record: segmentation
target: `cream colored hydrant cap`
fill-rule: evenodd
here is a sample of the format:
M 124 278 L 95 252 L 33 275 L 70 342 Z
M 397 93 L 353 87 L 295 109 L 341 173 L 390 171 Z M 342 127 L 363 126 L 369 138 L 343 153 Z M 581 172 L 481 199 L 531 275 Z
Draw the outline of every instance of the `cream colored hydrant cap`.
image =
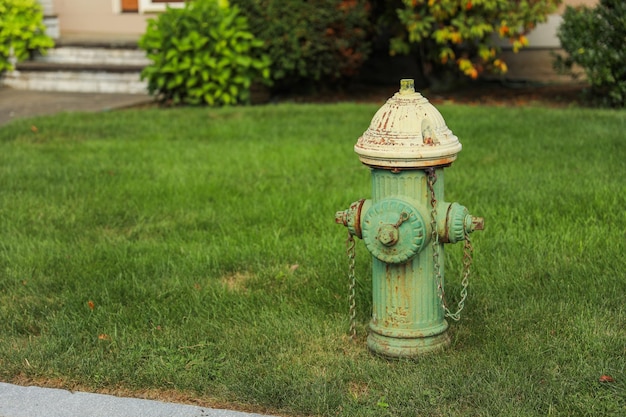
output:
M 442 116 L 436 108 L 425 98 L 414 90 L 414 79 L 402 79 L 400 90 L 381 107 L 374 116 L 369 127 L 358 140 L 354 148 L 362 163 L 367 165 L 386 169 L 419 168 L 448 165 L 455 160 L 462 147 L 458 139 L 446 125 Z

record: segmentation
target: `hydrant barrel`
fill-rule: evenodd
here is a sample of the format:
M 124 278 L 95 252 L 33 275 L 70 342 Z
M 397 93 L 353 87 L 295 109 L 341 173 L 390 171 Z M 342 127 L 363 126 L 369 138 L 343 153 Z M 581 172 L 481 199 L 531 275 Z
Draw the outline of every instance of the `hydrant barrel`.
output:
M 335 221 L 347 227 L 351 235 L 361 238 L 372 256 L 372 317 L 369 325 L 368 346 L 375 353 L 390 357 L 411 357 L 443 348 L 449 344 L 448 328 L 444 292 L 444 244 L 467 240 L 469 233 L 484 228 L 484 219 L 471 215 L 466 208 L 457 203 L 449 203 L 444 201 L 444 168 L 452 164 L 462 148 L 458 139 L 447 126 L 439 111 L 414 89 L 412 80 L 402 80 L 400 90 L 377 111 L 368 128 L 358 140 L 354 148 L 362 163 L 371 168 L 372 198 L 357 200 L 347 210 L 336 212 Z

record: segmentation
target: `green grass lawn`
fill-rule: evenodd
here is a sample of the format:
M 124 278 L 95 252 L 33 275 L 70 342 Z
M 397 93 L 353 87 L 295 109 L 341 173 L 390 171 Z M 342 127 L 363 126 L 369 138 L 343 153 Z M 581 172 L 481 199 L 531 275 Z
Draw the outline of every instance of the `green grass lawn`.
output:
M 31 381 L 105 392 L 139 393 L 156 389 L 207 403 L 295 416 L 617 416 L 626 414 L 626 112 L 580 109 L 508 108 L 443 105 L 438 108 L 465 148 L 446 173 L 446 200 L 459 202 L 486 221 L 486 230 L 474 234 L 474 267 L 462 320 L 451 325 L 452 346 L 446 351 L 411 361 L 388 361 L 368 354 L 364 341 L 370 307 L 371 275 L 369 256 L 361 241 L 357 241 L 357 302 L 360 339 L 354 344 L 348 339 L 346 229 L 334 223 L 334 213 L 357 199 L 370 197 L 370 175 L 351 149 L 379 105 L 283 105 L 221 109 L 134 110 L 96 114 L 68 114 L 14 122 L 0 129 L 0 380 L 7 382 Z M 459 294 L 462 244 L 448 245 L 446 265 L 448 295 Z

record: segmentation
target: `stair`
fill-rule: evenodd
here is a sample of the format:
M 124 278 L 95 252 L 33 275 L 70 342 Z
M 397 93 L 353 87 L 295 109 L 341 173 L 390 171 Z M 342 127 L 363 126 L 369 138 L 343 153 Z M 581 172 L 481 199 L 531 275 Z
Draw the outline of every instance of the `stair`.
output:
M 140 80 L 140 71 L 151 62 L 146 58 L 143 50 L 138 49 L 136 42 L 108 40 L 110 41 L 78 40 L 64 41 L 60 38 L 55 48 L 51 49 L 45 56 L 36 56 L 32 60 L 18 63 L 15 71 L 6 73 L 1 81 L 3 85 L 16 89 L 46 91 L 113 93 L 147 94 L 147 83 Z

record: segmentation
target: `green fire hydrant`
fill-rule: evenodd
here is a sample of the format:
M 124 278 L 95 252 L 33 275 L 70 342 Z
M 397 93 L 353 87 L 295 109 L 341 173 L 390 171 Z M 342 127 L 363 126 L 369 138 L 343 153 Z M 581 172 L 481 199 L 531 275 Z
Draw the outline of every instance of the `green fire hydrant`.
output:
M 377 111 L 369 127 L 358 140 L 354 148 L 362 163 L 370 167 L 372 176 L 372 198 L 355 201 L 347 210 L 336 212 L 336 222 L 347 227 L 351 235 L 362 239 L 373 258 L 373 308 L 367 343 L 372 352 L 391 357 L 411 357 L 443 348 L 449 344 L 447 317 L 457 320 L 465 298 L 471 258 L 469 233 L 483 229 L 483 219 L 470 215 L 467 209 L 457 203 L 444 202 L 444 168 L 452 164 L 462 147 L 457 138 L 446 125 L 439 111 L 414 89 L 414 80 L 402 80 L 400 90 Z M 448 309 L 444 288 L 444 244 L 465 241 L 463 288 L 458 312 L 453 313 Z

